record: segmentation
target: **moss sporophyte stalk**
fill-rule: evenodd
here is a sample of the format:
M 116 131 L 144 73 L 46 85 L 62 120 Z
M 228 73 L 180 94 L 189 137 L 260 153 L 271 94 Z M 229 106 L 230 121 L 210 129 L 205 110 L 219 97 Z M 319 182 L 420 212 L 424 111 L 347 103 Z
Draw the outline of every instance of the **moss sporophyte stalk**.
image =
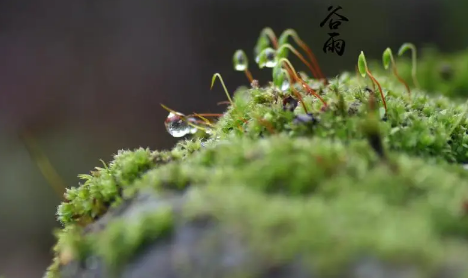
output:
M 207 277 L 212 273 L 220 273 L 220 277 L 264 277 L 273 268 L 292 272 L 298 268 L 309 277 L 324 277 L 357 271 L 363 262 L 373 261 L 382 272 L 391 269 L 408 269 L 417 277 L 430 277 L 448 268 L 461 275 L 468 273 L 465 264 L 468 253 L 468 172 L 460 165 L 468 163 L 468 104 L 456 97 L 468 92 L 468 79 L 455 78 L 452 83 L 433 84 L 434 75 L 424 65 L 434 65 L 434 55 L 421 56 L 418 78 L 421 87 L 417 88 L 415 59 L 394 58 L 390 49 L 386 49 L 381 59 L 366 61 L 363 51 L 357 57 L 358 76 L 347 71 L 331 78 L 325 78 L 310 48 L 289 28 L 278 39 L 271 28 L 265 28 L 261 33 L 254 51 L 259 70 L 272 71 L 272 80 L 254 80 L 250 72 L 246 53 L 240 49 L 233 56 L 234 69 L 245 72 L 252 86 L 240 88 L 230 95 L 219 72 L 212 76 L 211 89 L 219 79 L 229 104 L 225 113 L 199 113 L 185 114 L 163 105 L 170 115 L 163 123 L 173 137 L 185 137 L 172 150 L 154 151 L 143 149 L 119 151 L 111 162 L 80 178 L 84 181 L 78 187 L 67 189 L 64 202 L 58 208 L 58 218 L 64 227 L 57 231 L 57 242 L 54 248 L 55 258 L 46 275 L 50 278 L 99 273 L 130 275 L 135 264 L 143 269 L 145 260 L 168 246 L 177 246 L 186 253 L 202 258 L 211 258 L 207 265 L 183 256 L 150 257 L 153 265 L 161 264 L 177 277 Z M 219 268 L 226 252 L 236 254 L 236 268 Z M 451 58 L 453 68 L 463 69 L 462 61 L 468 65 L 468 51 Z M 302 64 L 295 65 L 288 59 L 289 51 L 299 58 Z M 286 42 L 290 36 L 300 46 L 297 50 Z M 313 73 L 311 77 L 298 70 L 300 66 Z M 179 240 L 198 239 L 201 244 Z M 437 90 L 425 92 L 426 85 Z M 411 89 L 404 81 L 412 79 Z M 153 258 L 165 258 L 164 264 Z M 443 90 L 456 87 L 456 92 Z M 393 74 L 386 70 L 391 65 Z M 283 277 L 294 277 L 289 272 Z

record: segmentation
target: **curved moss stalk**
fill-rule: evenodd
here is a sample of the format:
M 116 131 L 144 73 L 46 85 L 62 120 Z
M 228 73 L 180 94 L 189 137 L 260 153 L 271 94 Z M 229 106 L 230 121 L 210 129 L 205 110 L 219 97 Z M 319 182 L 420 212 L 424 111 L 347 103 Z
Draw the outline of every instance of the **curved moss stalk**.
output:
M 259 56 L 261 52 L 270 47 L 270 42 L 272 45 L 274 50 L 278 48 L 278 43 L 277 38 L 274 32 L 271 28 L 267 27 L 261 31 L 254 49 L 255 62 L 259 63 Z
M 228 101 L 220 101 L 222 102 L 217 102 L 217 105 L 227 105 L 232 104 Z
M 254 80 L 252 75 L 248 68 L 244 70 L 244 72 L 246 76 L 250 83 L 252 83 Z
M 278 55 L 277 54 L 278 58 L 286 58 L 287 55 L 286 54 L 287 50 L 289 50 L 297 56 L 309 69 L 314 77 L 314 78 L 319 79 L 321 79 L 321 77 L 314 67 L 303 57 L 303 55 L 298 52 L 294 47 L 289 44 L 285 43 L 280 46 L 277 51 Z
M 358 80 L 359 84 L 361 84 L 363 80 L 363 79 L 360 73 L 357 65 L 355 65 L 355 69 L 356 79 Z M 374 82 L 373 84 L 372 82 L 373 86 L 375 86 Z M 365 85 L 365 82 L 364 83 Z
M 288 66 L 286 69 L 289 86 L 293 94 L 297 97 L 301 104 L 301 105 L 306 113 L 308 114 L 309 113 L 305 103 L 300 93 L 295 89 L 294 84 L 295 83 L 292 79 L 292 78 L 294 75 L 294 74 L 290 68 Z
M 219 73 L 215 73 L 212 78 L 212 80 L 210 90 L 213 88 L 214 83 L 216 80 L 216 78 L 220 78 L 219 79 L 223 87 L 225 93 L 228 99 L 232 106 L 233 104 L 233 102 L 226 87 L 222 78 L 220 74 Z
M 312 64 L 315 68 L 321 79 L 325 80 L 326 84 L 329 82 L 323 73 L 315 56 L 312 51 L 305 42 L 301 40 L 296 31 L 292 29 L 288 29 L 283 32 L 278 41 L 280 46 L 285 43 L 287 42 L 287 37 L 292 37 L 295 42 L 307 53 L 308 57 Z
M 269 38 L 272 44 L 274 49 L 277 49 L 278 47 L 278 40 L 273 30 L 269 27 L 266 27 L 261 31 L 260 36 L 265 36 Z
M 369 70 L 367 66 L 366 60 L 364 54 L 362 50 L 361 52 L 358 59 L 358 68 L 360 73 L 362 77 L 366 77 L 366 73 L 375 85 L 376 84 L 378 87 L 382 100 L 385 110 L 386 113 L 387 111 L 387 107 L 383 91 L 380 84 L 374 77 Z
M 366 71 L 369 76 L 372 80 L 378 87 L 383 103 L 385 110 L 386 113 L 387 111 L 387 107 L 385 98 L 383 94 L 383 91 L 380 84 L 372 75 L 368 69 Z
M 269 134 L 276 134 L 277 132 L 274 128 L 272 124 L 268 121 L 264 119 L 259 116 L 256 116 L 257 121 L 263 126 L 271 133 Z
M 214 126 L 212 122 L 207 119 L 206 117 L 219 117 L 223 116 L 223 114 L 211 113 L 195 113 L 188 115 L 188 117 L 193 116 L 197 117 L 204 121 L 208 126 L 212 127 Z
M 19 136 L 23 142 L 31 158 L 38 167 L 44 177 L 48 182 L 54 190 L 61 200 L 65 200 L 64 194 L 66 190 L 66 186 L 65 183 L 51 163 L 45 154 L 44 154 L 32 135 L 29 132 L 25 131 Z
M 419 89 L 420 87 L 419 83 L 417 80 L 417 75 L 416 77 L 417 71 L 417 51 L 415 45 L 411 43 L 404 43 L 400 48 L 398 52 L 399 57 L 400 56 L 404 54 L 407 50 L 411 50 L 412 54 L 412 77 L 414 85 Z
M 392 66 L 392 70 L 394 74 L 400 82 L 401 83 L 404 85 L 408 93 L 408 95 L 411 95 L 411 93 L 410 89 L 408 85 L 404 80 L 405 79 L 401 78 L 397 71 L 397 69 L 395 61 L 390 48 L 388 48 L 384 51 L 383 56 L 383 62 L 385 70 L 386 68 L 387 70 L 390 65 L 390 62 Z
M 304 88 L 308 91 L 307 92 L 315 96 L 323 103 L 324 107 L 327 107 L 328 105 L 324 99 L 319 95 L 304 81 L 297 75 L 297 73 L 292 65 L 289 61 L 289 60 L 285 58 L 281 58 L 278 62 L 280 64 L 285 63 L 291 70 L 293 74 L 293 78 L 295 82 L 300 82 L 303 87 Z
M 368 100 L 369 107 L 369 111 L 373 112 L 374 111 L 375 111 L 377 106 L 376 101 L 375 94 L 375 90 L 372 90 L 366 87 L 365 90 L 365 91 L 369 93 L 369 102 Z

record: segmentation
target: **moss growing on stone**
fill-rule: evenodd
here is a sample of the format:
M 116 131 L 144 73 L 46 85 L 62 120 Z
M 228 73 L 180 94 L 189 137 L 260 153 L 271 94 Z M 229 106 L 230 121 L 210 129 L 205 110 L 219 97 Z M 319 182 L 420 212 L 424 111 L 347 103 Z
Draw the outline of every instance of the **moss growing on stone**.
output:
M 91 222 L 95 219 L 100 216 L 115 202 L 120 200 L 120 192 L 124 186 L 130 185 L 138 176 L 142 172 L 148 169 L 154 164 L 150 150 L 140 149 L 134 152 L 124 151 L 120 150 L 108 167 L 104 164 L 104 168 L 96 167 L 97 171 L 93 171 L 90 175 L 79 175 L 85 182 L 77 188 L 68 188 L 65 197 L 68 202 L 61 204 L 58 209 L 58 218 L 64 225 L 75 222 L 86 224 Z
M 96 245 L 93 248 L 94 254 L 103 258 L 105 263 L 112 269 L 118 269 L 133 256 L 138 250 L 142 246 L 146 243 L 151 242 L 152 240 L 164 238 L 170 234 L 173 226 L 172 212 L 170 208 L 159 208 L 157 212 L 148 213 L 131 223 L 127 220 L 117 220 L 110 223 L 107 228 L 97 235 L 93 235 L 90 240 Z
M 370 83 L 350 73 L 340 74 L 326 85 L 301 74 L 301 78 L 326 102 L 326 106 L 302 86 L 295 84 L 298 95 L 269 84 L 263 87 L 241 87 L 235 92 L 232 104 L 207 135 L 182 141 L 171 151 L 153 152 L 146 149 L 119 152 L 109 165 L 82 177 L 86 183 L 67 191 L 67 201 L 59 207 L 58 214 L 64 228 L 58 232 L 54 263 L 47 272 L 47 278 L 74 277 L 70 272 L 72 265 L 80 265 L 72 271 L 95 271 L 101 275 L 114 271 L 126 278 L 130 263 L 136 265 L 143 260 L 145 248 L 167 248 L 188 232 L 188 238 L 195 238 L 194 231 L 212 229 L 221 234 L 233 235 L 240 242 L 231 250 L 242 250 L 243 258 L 236 261 L 237 268 L 223 273 L 215 264 L 202 267 L 199 259 L 181 263 L 179 257 L 166 258 L 168 271 L 179 277 L 185 277 L 177 266 L 181 265 L 195 278 L 218 273 L 220 277 L 267 277 L 268 270 L 293 265 L 313 277 L 351 273 L 364 260 L 377 260 L 392 267 L 409 266 L 412 272 L 425 277 L 456 265 L 455 274 L 468 273 L 468 269 L 463 269 L 463 258 L 468 257 L 468 173 L 459 164 L 468 162 L 468 106 L 462 102 L 420 90 L 412 90 L 411 97 L 391 74 L 376 70 L 374 76 L 382 86 L 389 110 L 384 110 Z M 217 250 L 216 237 L 208 237 L 196 254 L 202 258 Z M 209 218 L 210 225 L 187 229 L 187 224 Z M 401 75 L 408 77 L 407 65 L 402 63 Z M 452 88 L 464 88 L 462 83 L 454 83 Z M 98 262 L 93 266 L 88 266 L 90 258 Z M 419 78 L 421 86 L 428 84 L 424 78 Z M 372 99 L 376 99 L 377 108 L 373 107 Z M 420 66 L 419 71 L 424 73 L 425 66 Z
M 467 174 L 457 166 L 442 162 L 434 164 L 402 154 L 390 153 L 390 160 L 397 165 L 397 172 L 379 158 L 365 140 L 348 144 L 317 138 L 292 138 L 282 135 L 257 140 L 241 138 L 213 143 L 185 160 L 166 164 L 147 172 L 133 185 L 138 191 L 152 189 L 158 192 L 191 188 L 183 212 L 185 221 L 202 217 L 214 218 L 226 229 L 235 230 L 249 248 L 268 265 L 286 264 L 300 254 L 305 265 L 323 273 L 331 271 L 345 271 L 345 267 L 360 256 L 376 257 L 395 264 L 410 262 L 420 271 L 435 271 L 447 264 L 446 256 L 467 255 L 468 221 L 463 207 L 468 195 Z M 135 225 L 131 219 L 114 219 L 102 231 L 81 235 L 76 233 L 80 226 L 68 226 L 60 234 L 57 250 L 60 258 L 69 257 L 83 262 L 90 255 L 101 257 L 109 269 L 123 264 L 136 255 L 141 246 L 170 230 L 170 219 L 166 209 L 156 210 L 147 218 L 138 218 Z M 133 196 L 129 195 L 124 198 L 131 200 Z M 328 255 L 316 257 L 324 252 Z
M 112 275 L 122 267 L 144 244 L 158 239 L 162 239 L 170 235 L 173 227 L 172 210 L 168 207 L 161 207 L 155 212 L 146 212 L 131 219 L 117 219 L 106 223 L 106 228 L 96 231 L 91 232 L 80 226 L 76 225 L 70 225 L 64 228 L 64 230 L 57 233 L 58 241 L 53 250 L 59 255 L 55 259 L 53 264 L 49 269 L 46 277 L 57 277 L 61 265 L 65 265 L 75 261 L 85 264 L 96 264 L 98 260 L 102 260 L 106 265 L 108 269 L 104 272 L 108 275 Z M 70 273 L 67 275 L 73 275 L 76 273 Z
M 120 204 L 122 191 L 126 188 L 131 187 L 134 181 L 139 178 L 142 173 L 155 166 L 166 163 L 170 161 L 182 159 L 191 153 L 199 149 L 202 146 L 200 140 L 180 142 L 171 152 L 166 151 L 160 152 L 141 148 L 134 151 L 123 150 L 119 151 L 110 164 L 103 167 L 96 167 L 96 171 L 92 171 L 91 174 L 79 175 L 85 182 L 78 187 L 67 189 L 65 196 L 67 201 L 60 205 L 57 212 L 59 221 L 66 226 L 69 224 L 78 224 L 85 225 L 100 217 L 104 213 L 112 206 L 116 206 Z

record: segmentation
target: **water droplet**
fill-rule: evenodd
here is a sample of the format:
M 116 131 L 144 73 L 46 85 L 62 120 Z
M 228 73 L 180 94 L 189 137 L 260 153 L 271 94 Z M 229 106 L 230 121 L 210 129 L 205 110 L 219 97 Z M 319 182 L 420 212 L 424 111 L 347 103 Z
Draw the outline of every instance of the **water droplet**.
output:
M 267 49 L 265 52 L 266 58 L 265 66 L 269 68 L 271 68 L 275 67 L 277 63 L 276 59 L 276 55 L 275 51 L 271 49 Z
M 165 121 L 165 126 L 168 133 L 174 137 L 182 137 L 190 133 L 190 131 L 192 127 L 188 125 L 184 118 L 184 115 L 180 113 L 175 114 L 171 112 Z
M 241 50 L 237 50 L 234 54 L 233 58 L 233 62 L 235 70 L 238 71 L 243 71 L 247 69 L 248 67 L 248 60 L 246 54 Z
M 271 48 L 266 48 L 266 49 L 262 51 L 262 52 L 256 59 L 257 62 L 260 68 L 266 67 L 271 68 L 275 67 L 277 63 L 276 54 L 275 50 Z
M 290 84 L 288 79 L 284 79 L 282 84 L 281 89 L 282 91 L 286 91 L 290 88 Z

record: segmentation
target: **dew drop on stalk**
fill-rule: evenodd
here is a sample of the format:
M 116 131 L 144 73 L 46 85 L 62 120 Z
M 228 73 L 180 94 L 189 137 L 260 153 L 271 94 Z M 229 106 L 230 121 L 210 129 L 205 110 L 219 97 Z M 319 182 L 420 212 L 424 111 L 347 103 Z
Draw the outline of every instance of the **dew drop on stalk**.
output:
M 267 49 L 265 53 L 266 57 L 265 67 L 272 68 L 276 66 L 277 62 L 276 58 L 276 54 L 274 50 L 270 49 Z
M 165 121 L 165 125 L 166 129 L 171 136 L 176 137 L 182 137 L 190 133 L 190 132 L 192 128 L 184 119 L 184 115 L 180 113 L 175 114 L 175 113 L 170 112 L 168 116 Z
M 233 59 L 234 67 L 236 71 L 243 71 L 247 69 L 248 65 L 248 61 L 245 53 L 241 50 L 237 50 L 234 55 Z
M 265 48 L 256 58 L 256 60 L 258 64 L 259 68 L 267 67 L 270 68 L 274 68 L 277 64 L 277 59 L 276 52 L 274 49 L 270 48 Z

